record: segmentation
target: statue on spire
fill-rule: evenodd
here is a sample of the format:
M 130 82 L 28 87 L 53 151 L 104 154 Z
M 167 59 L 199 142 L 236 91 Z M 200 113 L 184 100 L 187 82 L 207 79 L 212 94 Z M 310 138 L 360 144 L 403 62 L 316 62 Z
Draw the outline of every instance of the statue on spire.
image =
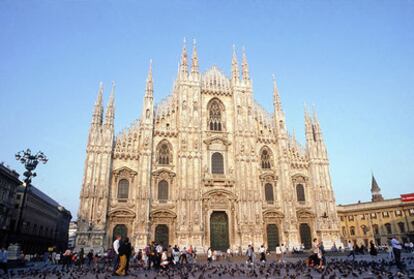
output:
M 103 85 L 102 80 L 99 84 L 98 94 L 94 109 L 92 120 L 92 126 L 98 126 L 102 125 L 103 119 L 103 100 L 102 102 L 103 97 L 103 93 L 104 89 L 103 90 Z
M 274 74 L 272 75 L 273 81 L 273 91 L 274 107 L 276 112 L 282 112 L 282 109 L 281 102 L 278 90 L 277 85 L 276 79 Z
M 112 81 L 112 90 L 111 90 L 109 102 L 107 106 L 105 118 L 105 127 L 112 128 L 113 128 L 114 124 L 114 120 L 115 110 L 114 106 L 115 92 L 115 81 Z
M 148 96 L 152 97 L 153 95 L 153 85 L 152 68 L 152 59 L 150 59 L 149 63 L 149 67 L 148 74 L 146 82 L 146 88 L 145 95 Z
M 186 44 L 186 40 L 184 37 L 183 43 L 183 47 L 181 56 L 181 60 L 179 69 L 180 77 L 185 79 L 186 77 L 187 79 L 188 71 L 187 53 Z

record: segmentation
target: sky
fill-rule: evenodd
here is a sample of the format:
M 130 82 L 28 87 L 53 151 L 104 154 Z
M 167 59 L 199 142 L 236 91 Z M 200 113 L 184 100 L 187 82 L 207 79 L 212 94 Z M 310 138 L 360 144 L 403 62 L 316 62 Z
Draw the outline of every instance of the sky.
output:
M 39 1 L 14 1 L 2 0 L 0 4 L 0 159 L 22 174 L 24 169 L 14 158 L 14 154 L 23 149 L 41 150 L 49 157 L 49 163 L 39 166 L 33 184 L 70 210 L 76 219 L 86 151 L 87 136 L 99 83 L 104 82 L 107 103 L 112 80 L 116 81 L 116 132 L 123 130 L 140 116 L 149 60 L 153 60 L 155 99 L 157 103 L 169 95 L 175 78 L 184 36 L 190 42 L 194 37 L 197 41 L 200 67 L 203 72 L 215 64 L 229 76 L 233 43 L 240 57 L 242 46 L 246 48 L 255 99 L 268 110 L 272 112 L 272 73 L 276 76 L 289 131 L 295 130 L 298 140 L 304 145 L 304 104 L 315 105 L 329 153 L 331 174 L 337 203 L 344 204 L 370 200 L 371 173 L 373 172 L 385 198 L 396 198 L 403 193 L 414 192 L 413 172 L 414 142 L 414 1 L 157 1 Z

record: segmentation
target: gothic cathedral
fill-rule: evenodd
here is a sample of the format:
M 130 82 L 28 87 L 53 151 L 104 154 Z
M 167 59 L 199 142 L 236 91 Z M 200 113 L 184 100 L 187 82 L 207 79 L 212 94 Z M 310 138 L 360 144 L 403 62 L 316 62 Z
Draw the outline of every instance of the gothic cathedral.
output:
M 304 245 L 310 247 L 312 238 L 317 237 L 323 240 L 326 248 L 340 243 L 339 224 L 329 170 L 329 161 L 319 122 L 315 112 L 312 116 L 305 110 L 306 147 L 302 147 L 287 131 L 285 119 L 275 79 L 273 86 L 273 114 L 266 112 L 254 99 L 247 58 L 243 50 L 240 76 L 237 55 L 233 50 L 230 77 L 225 76 L 215 65 L 204 73 L 200 73 L 197 51 L 194 43 L 190 66 L 186 48 L 184 43 L 177 77 L 171 95 L 157 106 L 154 106 L 152 69 L 150 65 L 143 101 L 142 115 L 131 127 L 115 136 L 114 131 L 114 84 L 105 115 L 103 107 L 103 88 L 101 83 L 90 127 L 80 200 L 76 246 L 99 251 L 110 247 L 115 234 L 128 236 L 135 247 L 141 248 L 154 239 L 163 245 L 192 246 L 203 252 L 209 247 L 218 250 L 246 248 L 251 243 L 256 247 L 263 244 L 271 249 L 282 243 L 290 248 Z

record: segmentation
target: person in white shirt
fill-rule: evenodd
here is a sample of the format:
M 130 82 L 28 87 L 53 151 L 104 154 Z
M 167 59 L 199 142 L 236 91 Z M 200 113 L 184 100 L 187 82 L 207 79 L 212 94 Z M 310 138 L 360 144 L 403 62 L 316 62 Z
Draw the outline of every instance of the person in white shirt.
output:
M 282 255 L 281 257 L 282 253 L 281 248 L 280 246 L 276 246 L 276 252 L 275 250 L 276 254 L 276 261 L 279 262 L 280 262 Z
M 391 244 L 396 264 L 399 269 L 402 269 L 401 256 L 401 251 L 402 247 L 400 243 L 396 238 L 394 235 L 393 238 L 391 240 Z
M 264 245 L 261 245 L 260 249 L 259 247 L 260 261 L 263 263 L 267 262 L 266 261 L 266 248 L 265 250 Z
M 119 261 L 119 249 L 120 245 L 121 237 L 120 235 L 116 235 L 116 238 L 114 242 L 113 243 L 114 256 L 113 273 L 118 269 Z

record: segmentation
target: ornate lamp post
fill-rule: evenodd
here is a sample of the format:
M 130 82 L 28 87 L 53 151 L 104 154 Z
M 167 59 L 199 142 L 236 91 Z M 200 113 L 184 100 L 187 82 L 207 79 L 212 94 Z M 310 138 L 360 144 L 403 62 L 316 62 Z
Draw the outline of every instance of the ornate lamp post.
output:
M 16 153 L 15 158 L 23 164 L 26 170 L 23 174 L 25 178 L 24 180 L 25 186 L 22 199 L 21 208 L 17 225 L 16 231 L 17 235 L 21 233 L 22 221 L 23 213 L 25 205 L 26 200 L 26 196 L 32 180 L 32 178 L 36 177 L 36 172 L 34 172 L 39 162 L 45 164 L 48 160 L 44 153 L 40 151 L 33 155 L 30 149 Z

